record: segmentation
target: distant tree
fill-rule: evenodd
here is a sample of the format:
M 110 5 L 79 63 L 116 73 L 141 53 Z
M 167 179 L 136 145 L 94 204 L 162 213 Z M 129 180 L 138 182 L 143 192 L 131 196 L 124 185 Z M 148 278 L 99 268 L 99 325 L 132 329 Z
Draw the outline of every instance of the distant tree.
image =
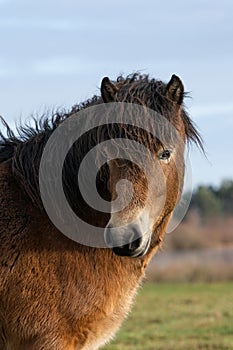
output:
M 233 181 L 231 180 L 224 180 L 221 185 L 217 192 L 217 195 L 218 197 L 221 201 L 223 205 L 223 212 L 228 215 L 233 215 Z
M 191 203 L 191 208 L 196 209 L 199 213 L 199 215 L 203 218 L 207 218 L 222 214 L 223 210 L 223 204 L 221 200 L 218 195 L 216 195 L 212 187 L 199 186 L 195 192 L 194 192 Z
M 200 186 L 194 191 L 190 205 L 190 209 L 195 209 L 199 214 L 202 218 L 206 218 L 223 215 L 229 216 L 233 216 L 233 180 L 224 180 L 219 187 L 207 186 Z

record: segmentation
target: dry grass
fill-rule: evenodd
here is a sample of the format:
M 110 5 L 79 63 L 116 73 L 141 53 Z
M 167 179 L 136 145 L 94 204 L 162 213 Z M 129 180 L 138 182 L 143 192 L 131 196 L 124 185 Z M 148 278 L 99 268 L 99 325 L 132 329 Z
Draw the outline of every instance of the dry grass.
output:
M 196 281 L 202 281 L 206 282 L 213 281 L 224 281 L 229 280 L 233 281 L 233 217 L 224 218 L 220 217 L 213 218 L 203 223 L 199 217 L 192 211 L 186 220 L 173 232 L 165 236 L 165 238 L 162 251 L 158 252 L 149 266 L 147 276 L 149 281 L 177 281 L 181 282 Z
M 166 235 L 164 242 L 164 248 L 166 251 L 171 250 L 185 250 L 192 249 L 213 248 L 233 245 L 233 217 L 218 217 L 212 218 L 205 222 L 203 222 L 198 215 L 194 212 L 190 212 L 186 219 L 180 224 L 176 230 L 171 233 Z
M 213 249 L 205 250 L 190 251 L 183 253 L 179 252 L 174 255 L 174 253 L 162 253 L 156 256 L 152 261 L 147 270 L 147 281 L 178 282 L 202 282 L 225 281 L 233 281 L 233 248 L 217 251 Z

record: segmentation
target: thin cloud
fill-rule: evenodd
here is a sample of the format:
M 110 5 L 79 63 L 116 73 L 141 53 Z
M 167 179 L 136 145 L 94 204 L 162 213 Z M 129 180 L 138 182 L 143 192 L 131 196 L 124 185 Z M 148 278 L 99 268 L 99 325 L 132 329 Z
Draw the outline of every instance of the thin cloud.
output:
M 216 104 L 212 103 L 214 104 L 198 105 L 191 108 L 190 108 L 192 115 L 195 115 L 195 118 L 199 118 L 213 116 L 219 116 L 227 114 L 231 114 L 233 119 L 233 105 L 232 103 L 226 104 Z
M 81 62 L 77 58 L 73 57 L 66 57 L 58 56 L 56 57 L 52 57 L 42 60 L 40 60 L 34 63 L 34 72 L 38 74 L 53 75 L 67 75 L 71 74 L 80 73 L 83 71 L 83 66 Z
M 28 19 L 22 18 L 24 19 L 14 18 L 6 18 L 4 19 L 0 19 L 0 28 L 21 29 L 30 28 L 31 30 L 35 29 L 50 30 L 58 30 L 65 31 L 69 30 L 70 31 L 80 29 L 83 27 L 85 27 L 85 23 L 80 22 L 71 21 L 67 19 Z
M 102 70 L 110 69 L 112 67 L 111 63 L 97 60 L 94 63 L 91 59 L 84 55 L 79 57 L 75 55 L 60 55 L 56 56 L 52 56 L 37 60 L 34 60 L 31 65 L 31 74 L 50 76 L 50 75 L 59 76 L 81 75 L 85 74 L 87 76 L 91 75 L 96 74 Z

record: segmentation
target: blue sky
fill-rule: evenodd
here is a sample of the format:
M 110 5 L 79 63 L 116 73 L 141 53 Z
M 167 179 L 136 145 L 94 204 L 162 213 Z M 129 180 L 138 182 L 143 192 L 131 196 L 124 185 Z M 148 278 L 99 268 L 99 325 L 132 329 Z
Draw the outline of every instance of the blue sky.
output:
M 182 0 L 166 1 L 150 0 L 140 1 L 136 0 L 100 1 L 87 0 L 43 1 L 0 0 L 0 112 L 10 124 L 20 119 L 25 120 L 31 113 L 42 112 L 47 108 L 68 107 L 99 92 L 99 85 L 102 77 L 107 75 L 114 80 L 120 73 L 128 74 L 140 70 L 166 82 L 174 72 L 181 77 L 187 91 L 190 91 L 192 98 L 186 101 L 189 113 L 199 127 L 205 141 L 208 160 L 194 147 L 191 151 L 194 186 L 201 183 L 217 185 L 225 178 L 233 178 L 233 91 L 232 87 L 233 75 L 233 0 L 216 1 L 198 0 L 191 2 Z

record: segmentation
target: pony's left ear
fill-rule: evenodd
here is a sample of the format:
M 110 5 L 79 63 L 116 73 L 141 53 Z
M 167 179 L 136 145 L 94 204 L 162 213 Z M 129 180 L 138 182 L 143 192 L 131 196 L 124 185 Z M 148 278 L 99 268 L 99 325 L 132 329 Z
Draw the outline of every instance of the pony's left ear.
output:
M 112 83 L 108 77 L 104 77 L 101 84 L 101 95 L 105 103 L 109 102 L 113 102 L 115 101 L 115 97 L 118 90 L 118 88 Z
M 166 97 L 174 102 L 175 102 L 180 105 L 182 104 L 184 96 L 184 87 L 182 82 L 180 78 L 174 74 L 173 74 L 171 78 L 166 87 Z

